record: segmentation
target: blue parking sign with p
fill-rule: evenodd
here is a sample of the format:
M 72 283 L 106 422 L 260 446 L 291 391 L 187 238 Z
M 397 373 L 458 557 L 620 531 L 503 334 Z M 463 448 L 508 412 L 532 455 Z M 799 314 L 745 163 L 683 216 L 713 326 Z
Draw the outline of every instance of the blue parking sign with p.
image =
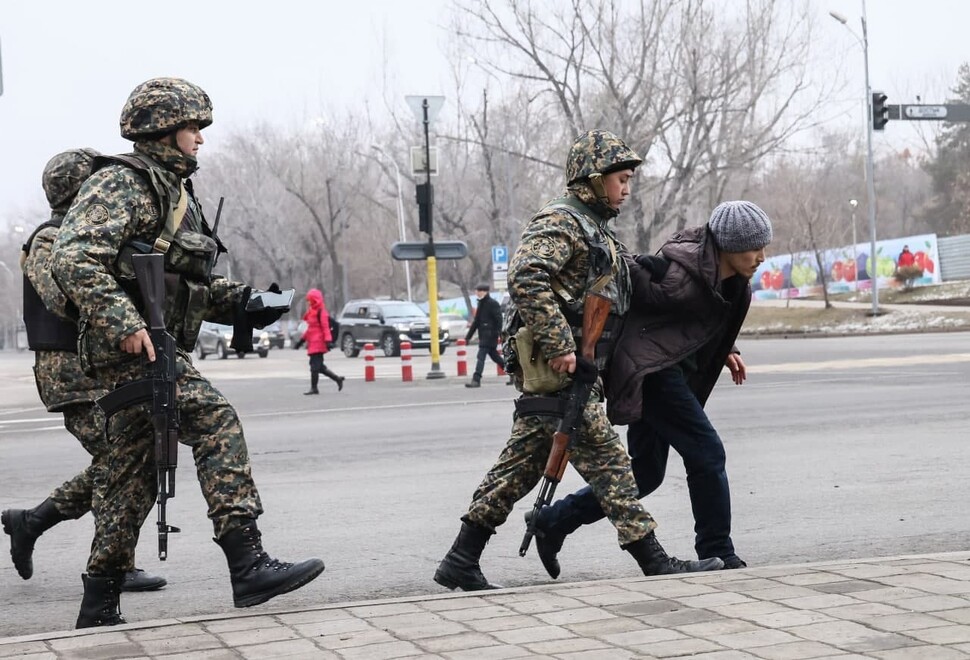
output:
M 505 246 L 492 246 L 491 250 L 492 258 L 492 263 L 508 263 L 508 248 Z

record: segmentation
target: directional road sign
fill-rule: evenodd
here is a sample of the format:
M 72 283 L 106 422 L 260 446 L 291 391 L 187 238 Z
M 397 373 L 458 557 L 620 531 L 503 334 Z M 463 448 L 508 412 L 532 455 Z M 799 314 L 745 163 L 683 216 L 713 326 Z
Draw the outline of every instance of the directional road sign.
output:
M 391 254 L 393 259 L 406 261 L 415 260 L 426 260 L 431 254 L 431 243 L 418 241 L 410 241 L 408 242 L 397 242 L 392 245 Z M 460 259 L 467 256 L 467 245 L 461 241 L 435 241 L 433 256 L 437 259 Z

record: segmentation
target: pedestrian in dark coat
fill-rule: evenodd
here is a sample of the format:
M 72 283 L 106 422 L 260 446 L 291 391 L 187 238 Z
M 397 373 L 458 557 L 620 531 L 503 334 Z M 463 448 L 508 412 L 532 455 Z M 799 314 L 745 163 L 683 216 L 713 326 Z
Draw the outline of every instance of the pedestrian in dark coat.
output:
M 746 565 L 736 554 L 731 537 L 731 507 L 723 444 L 703 408 L 724 366 L 728 366 L 735 384 L 743 384 L 747 370 L 734 343 L 750 306 L 750 279 L 765 257 L 764 249 L 773 237 L 769 217 L 750 201 L 724 202 L 715 209 L 707 225 L 680 231 L 668 240 L 656 256 L 640 255 L 631 269 L 634 286 L 631 307 L 613 355 L 606 383 L 607 414 L 612 424 L 628 424 L 628 449 L 641 498 L 655 490 L 664 478 L 669 449 L 673 445 L 684 461 L 695 524 L 695 548 L 699 558 L 720 557 L 726 568 L 740 568 Z M 556 556 L 567 534 L 604 517 L 592 493 L 584 488 L 543 510 L 539 526 L 545 536 L 536 537 L 540 556 L 554 578 L 560 571 Z
M 311 389 L 303 394 L 310 395 L 319 394 L 318 386 L 319 374 L 322 373 L 335 382 L 341 392 L 345 378 L 337 375 L 324 364 L 324 354 L 329 351 L 329 347 L 333 341 L 330 325 L 330 317 L 324 301 L 323 293 L 318 289 L 310 289 L 307 294 L 308 309 L 302 318 L 307 325 L 299 343 L 305 343 L 309 357 L 311 381 Z
M 476 367 L 471 381 L 464 385 L 471 388 L 480 387 L 485 363 L 485 357 L 489 357 L 492 361 L 504 369 L 505 365 L 503 358 L 497 349 L 503 319 L 500 304 L 489 295 L 490 287 L 486 284 L 481 284 L 476 287 L 476 294 L 479 301 L 474 319 L 465 337 L 466 342 L 470 341 L 477 330 L 479 336 L 479 340 Z

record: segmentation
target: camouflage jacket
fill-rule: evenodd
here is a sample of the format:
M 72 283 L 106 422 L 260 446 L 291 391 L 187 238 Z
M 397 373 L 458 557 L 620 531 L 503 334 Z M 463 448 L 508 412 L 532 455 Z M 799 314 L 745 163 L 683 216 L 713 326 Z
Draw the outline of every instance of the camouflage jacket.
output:
M 120 341 L 148 325 L 122 285 L 129 270 L 120 257 L 123 249 L 133 242 L 151 244 L 159 236 L 167 214 L 161 211 L 156 193 L 144 177 L 135 170 L 120 164 L 111 164 L 97 171 L 85 181 L 65 218 L 53 247 L 52 270 L 54 278 L 80 312 L 79 358 L 86 371 L 136 359 L 120 350 Z M 233 310 L 246 293 L 244 284 L 218 278 L 204 284 L 208 290 L 200 315 L 215 322 L 232 323 Z M 159 178 L 173 190 L 178 190 L 181 180 L 157 157 Z M 166 317 L 166 322 L 180 324 L 183 319 Z M 191 346 L 179 345 L 189 351 Z
M 106 391 L 97 381 L 84 375 L 77 355 L 66 351 L 36 351 L 34 373 L 39 395 L 49 412 L 59 412 L 69 405 L 93 402 Z M 50 268 L 51 250 L 58 232 L 57 227 L 45 227 L 35 234 L 23 265 L 24 272 L 48 309 L 60 316 L 67 318 L 66 308 L 69 302 L 52 277 Z
M 532 218 L 523 230 L 520 242 L 509 265 L 508 280 L 510 298 L 524 324 L 529 327 L 545 358 L 549 359 L 575 352 L 577 347 L 569 322 L 562 310 L 562 300 L 553 289 L 554 279 L 577 300 L 586 294 L 590 270 L 590 248 L 585 235 L 574 216 L 562 210 L 550 209 L 546 206 Z M 608 220 L 596 216 L 591 210 L 587 215 L 604 235 L 614 242 L 619 257 L 626 251 L 606 225 Z M 618 307 L 625 312 L 629 302 L 629 287 L 623 287 Z M 626 269 L 625 260 L 618 258 L 619 268 Z M 622 279 L 628 282 L 628 275 L 624 271 Z

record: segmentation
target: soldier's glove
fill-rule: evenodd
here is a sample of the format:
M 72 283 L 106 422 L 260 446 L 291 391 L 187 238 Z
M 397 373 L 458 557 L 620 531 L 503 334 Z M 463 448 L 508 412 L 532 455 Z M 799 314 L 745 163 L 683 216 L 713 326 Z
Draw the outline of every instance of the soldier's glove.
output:
M 635 259 L 637 264 L 650 273 L 650 280 L 654 282 L 662 281 L 669 267 L 669 261 L 665 258 L 659 255 L 648 255 L 640 254 Z
M 272 308 L 269 307 L 258 310 L 247 312 L 251 323 L 252 327 L 260 329 L 277 321 L 285 313 L 289 311 L 289 308 Z M 266 291 L 273 293 L 282 293 L 278 284 L 273 282 Z M 247 303 L 250 295 L 246 295 L 246 301 Z
M 237 352 L 246 353 L 254 352 L 252 338 L 254 325 L 249 312 L 245 311 L 251 292 L 251 288 L 247 286 L 243 289 L 243 294 L 240 299 L 233 308 L 233 337 L 229 347 Z

